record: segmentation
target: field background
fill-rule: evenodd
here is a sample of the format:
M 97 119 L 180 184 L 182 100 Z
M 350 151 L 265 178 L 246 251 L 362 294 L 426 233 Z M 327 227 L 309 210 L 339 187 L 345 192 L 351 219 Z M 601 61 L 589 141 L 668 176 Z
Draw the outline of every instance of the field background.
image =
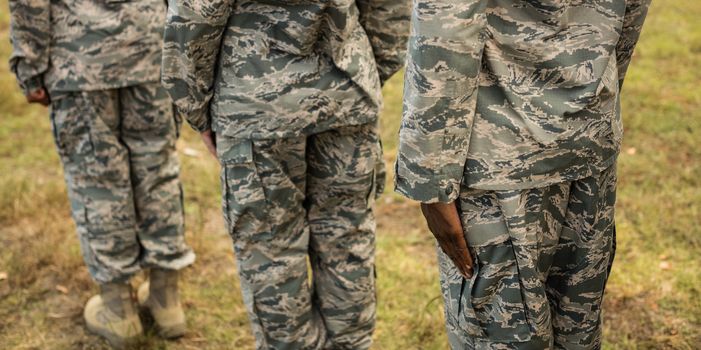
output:
M 701 26 L 701 0 L 659 0 L 654 3 L 625 86 L 623 99 L 626 133 L 623 151 L 619 162 L 618 249 L 605 303 L 605 349 L 699 349 L 701 345 Z M 46 108 L 26 105 L 6 64 L 10 52 L 7 0 L 0 0 L 0 349 L 106 349 L 104 342 L 86 332 L 81 315 L 83 303 L 97 290 L 82 263 L 66 196 L 61 169 L 53 144 Z M 220 210 L 218 164 L 206 154 L 196 135 L 188 129 L 179 143 L 186 200 L 187 236 L 199 259 L 184 275 L 184 300 L 192 331 L 178 342 L 165 342 L 152 335 L 145 336 L 138 349 L 252 349 L 252 339 L 241 300 L 230 240 L 224 233 Z M 374 349 L 447 349 L 432 238 L 421 221 L 417 205 L 388 192 L 377 202 L 379 307 Z M 393 163 L 401 108 L 401 77 L 394 77 L 385 88 L 386 105 L 381 119 L 387 164 Z

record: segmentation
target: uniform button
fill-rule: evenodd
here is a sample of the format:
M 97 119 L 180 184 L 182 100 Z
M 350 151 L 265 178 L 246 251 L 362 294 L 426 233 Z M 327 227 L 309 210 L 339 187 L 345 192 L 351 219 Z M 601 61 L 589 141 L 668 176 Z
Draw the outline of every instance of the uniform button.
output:
M 453 184 L 449 184 L 445 190 L 446 195 L 449 195 L 453 193 L 454 188 Z

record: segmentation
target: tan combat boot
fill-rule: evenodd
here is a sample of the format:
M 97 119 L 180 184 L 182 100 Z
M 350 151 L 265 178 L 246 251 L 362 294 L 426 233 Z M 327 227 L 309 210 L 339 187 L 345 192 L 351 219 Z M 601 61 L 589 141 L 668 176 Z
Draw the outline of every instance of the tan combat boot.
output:
M 149 281 L 142 284 L 138 290 L 138 297 L 139 305 L 147 310 L 154 319 L 159 335 L 165 338 L 171 339 L 183 336 L 186 331 L 186 322 L 184 313 L 179 299 L 178 286 L 178 272 L 175 270 L 169 270 L 153 268 L 150 272 Z
M 96 295 L 89 299 L 84 309 L 84 317 L 89 330 L 107 339 L 111 346 L 115 348 L 122 348 L 135 340 L 143 334 L 143 329 L 131 291 L 131 285 L 127 283 L 109 283 L 100 286 L 100 294 Z

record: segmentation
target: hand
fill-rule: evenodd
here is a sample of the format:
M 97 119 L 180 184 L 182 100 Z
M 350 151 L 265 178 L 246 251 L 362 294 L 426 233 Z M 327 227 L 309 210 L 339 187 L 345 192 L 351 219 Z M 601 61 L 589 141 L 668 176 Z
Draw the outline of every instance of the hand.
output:
M 465 278 L 470 278 L 473 273 L 472 265 L 473 261 L 469 251 L 467 243 L 465 239 L 461 222 L 456 203 L 454 202 L 449 204 L 443 203 L 421 204 L 421 209 L 430 230 L 437 240 L 439 245 Z
M 209 129 L 200 133 L 200 135 L 206 147 L 210 154 L 212 154 L 215 158 L 217 157 L 216 144 L 216 140 L 215 133 L 213 133 L 211 129 Z
M 46 89 L 42 87 L 25 95 L 26 98 L 28 103 L 38 103 L 44 106 L 48 106 L 50 102 L 49 94 L 47 93 Z

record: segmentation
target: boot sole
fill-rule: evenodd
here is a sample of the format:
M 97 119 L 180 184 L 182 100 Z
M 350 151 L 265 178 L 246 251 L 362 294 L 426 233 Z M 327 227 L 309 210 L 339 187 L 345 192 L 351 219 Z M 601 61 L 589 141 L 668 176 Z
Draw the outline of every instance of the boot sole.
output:
M 174 326 L 166 327 L 162 328 L 158 326 L 156 326 L 159 335 L 164 338 L 169 339 L 176 339 L 181 337 L 185 335 L 188 327 L 184 324 L 180 324 Z
M 124 338 L 120 337 L 113 333 L 100 328 L 95 327 L 88 324 L 86 326 L 90 332 L 103 338 L 107 341 L 112 348 L 120 350 L 127 348 L 130 345 L 136 343 L 139 338 L 139 336 L 132 337 L 128 338 Z
M 179 324 L 167 327 L 162 327 L 157 323 L 150 310 L 147 305 L 140 305 L 139 308 L 141 318 L 145 327 L 151 328 L 155 329 L 158 335 L 163 338 L 170 340 L 177 339 L 184 336 L 187 332 L 187 324 Z

